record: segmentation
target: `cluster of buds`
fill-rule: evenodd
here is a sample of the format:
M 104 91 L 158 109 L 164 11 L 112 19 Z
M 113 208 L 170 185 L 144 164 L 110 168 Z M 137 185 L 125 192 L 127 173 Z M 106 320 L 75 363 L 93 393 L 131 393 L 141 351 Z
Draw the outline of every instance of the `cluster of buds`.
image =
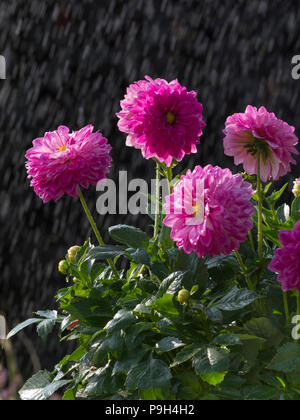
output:
M 59 262 L 58 268 L 59 272 L 63 274 L 63 275 L 67 275 L 69 270 L 69 263 L 74 264 L 76 264 L 76 260 L 77 254 L 80 249 L 80 246 L 76 246 L 78 245 L 71 247 L 68 251 L 67 256 L 67 260 L 63 260 Z
M 294 182 L 293 188 L 292 191 L 295 197 L 296 197 L 300 196 L 300 178 L 296 178 Z
M 78 245 L 71 247 L 68 251 L 68 258 L 71 264 L 76 264 L 76 258 L 77 254 L 80 249 L 80 246 L 76 246 Z

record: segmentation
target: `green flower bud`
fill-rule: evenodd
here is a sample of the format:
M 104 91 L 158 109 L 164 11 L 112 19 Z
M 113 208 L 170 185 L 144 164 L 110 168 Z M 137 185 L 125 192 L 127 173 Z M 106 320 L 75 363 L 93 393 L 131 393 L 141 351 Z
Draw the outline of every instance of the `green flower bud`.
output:
M 61 260 L 58 266 L 58 268 L 59 272 L 63 274 L 63 275 L 67 275 L 69 267 L 69 266 L 66 260 Z
M 299 196 L 300 196 L 300 179 L 298 178 L 299 179 L 295 179 L 292 191 L 295 197 L 295 198 Z
M 190 296 L 190 292 L 188 290 L 184 289 L 183 288 L 180 292 L 179 290 L 178 296 L 177 298 L 179 302 L 183 304 L 187 302 L 189 300 Z
M 72 264 L 76 264 L 76 258 L 77 254 L 80 249 L 80 246 L 76 246 L 78 245 L 71 247 L 68 251 L 68 256 L 69 260 Z

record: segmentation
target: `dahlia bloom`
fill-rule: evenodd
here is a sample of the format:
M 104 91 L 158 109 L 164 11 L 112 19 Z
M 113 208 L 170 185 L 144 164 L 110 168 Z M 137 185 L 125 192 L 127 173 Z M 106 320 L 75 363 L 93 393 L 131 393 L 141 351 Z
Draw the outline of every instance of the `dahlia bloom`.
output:
M 264 107 L 256 108 L 252 106 L 247 106 L 245 113 L 237 113 L 227 118 L 225 126 L 224 151 L 226 155 L 234 157 L 234 162 L 236 165 L 243 164 L 245 172 L 251 175 L 257 173 L 257 157 L 259 152 L 261 153 L 260 170 L 261 180 L 265 182 L 271 177 L 276 180 L 290 171 L 290 163 L 296 164 L 290 153 L 299 154 L 294 146 L 298 143 L 298 139 L 294 133 L 294 127 L 290 126 L 285 122 L 277 118 L 273 113 L 269 113 Z
M 299 245 L 300 241 L 300 220 L 295 225 L 292 231 L 282 230 L 279 233 L 279 239 L 283 247 L 276 249 L 274 257 L 268 267 L 269 270 L 278 274 L 277 281 L 281 283 L 283 291 L 287 291 L 296 288 L 300 294 L 300 249 Z
M 46 203 L 52 199 L 56 202 L 65 194 L 76 197 L 78 193 L 78 185 L 87 188 L 90 184 L 95 185 L 105 177 L 111 165 L 111 158 L 109 154 L 111 150 L 111 146 L 107 143 L 107 139 L 102 136 L 100 132 L 93 133 L 93 126 L 89 125 L 76 132 L 69 133 L 69 128 L 61 126 L 55 131 L 46 133 L 43 138 L 38 138 L 33 141 L 33 147 L 27 151 L 26 156 L 27 161 L 25 166 L 28 174 L 28 178 L 32 178 L 30 185 L 34 188 L 35 193 Z
M 167 196 L 164 206 L 166 216 L 162 222 L 171 229 L 171 238 L 176 242 L 179 249 L 183 249 L 187 253 L 196 252 L 201 259 L 206 253 L 210 256 L 223 254 L 228 255 L 234 250 L 239 248 L 240 243 L 245 240 L 249 230 L 254 226 L 251 217 L 254 213 L 254 208 L 250 201 L 253 194 L 253 190 L 250 184 L 243 180 L 241 174 L 233 175 L 229 169 L 224 169 L 208 165 L 203 168 L 197 165 L 192 173 L 189 169 L 175 187 L 171 195 Z
M 200 143 L 199 137 L 202 135 L 202 129 L 206 125 L 202 119 L 202 115 L 203 107 L 197 100 L 195 91 L 188 92 L 186 88 L 181 86 L 176 79 L 169 83 L 162 79 L 157 79 L 153 80 L 149 77 L 145 76 L 146 80 L 142 80 L 130 85 L 124 98 L 121 102 L 121 110 L 117 115 L 119 119 L 118 126 L 121 131 L 127 133 L 126 145 L 140 149 L 145 158 L 157 158 L 160 162 L 164 162 L 167 166 L 171 165 L 173 159 L 180 162 L 186 154 L 197 153 L 196 145 Z

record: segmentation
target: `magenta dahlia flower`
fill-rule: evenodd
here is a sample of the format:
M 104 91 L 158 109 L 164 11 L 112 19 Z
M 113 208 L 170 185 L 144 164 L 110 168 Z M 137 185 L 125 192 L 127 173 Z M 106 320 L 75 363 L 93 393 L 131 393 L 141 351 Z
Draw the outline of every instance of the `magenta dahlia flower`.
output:
M 279 231 L 279 239 L 283 247 L 276 249 L 274 257 L 268 266 L 269 270 L 278 274 L 277 279 L 281 284 L 283 291 L 287 291 L 296 288 L 300 294 L 300 221 L 298 221 L 295 225 L 292 231 L 284 230 Z
M 202 119 L 202 115 L 203 107 L 197 100 L 195 91 L 188 92 L 186 88 L 181 86 L 176 79 L 169 83 L 162 79 L 157 79 L 153 80 L 149 77 L 145 76 L 146 80 L 142 80 L 130 85 L 125 96 L 125 99 L 121 101 L 121 110 L 117 115 L 119 119 L 118 126 L 121 131 L 127 133 L 126 145 L 140 149 L 145 158 L 157 158 L 160 162 L 164 162 L 167 166 L 171 165 L 173 159 L 180 162 L 186 154 L 197 153 L 196 145 L 200 143 L 199 137 L 202 135 L 202 129 L 206 125 Z
M 227 118 L 225 126 L 224 151 L 226 155 L 234 157 L 234 161 L 236 165 L 243 164 L 245 172 L 251 175 L 257 173 L 257 157 L 259 152 L 261 156 L 260 167 L 261 180 L 265 182 L 271 177 L 276 180 L 290 171 L 290 163 L 296 163 L 291 154 L 299 154 L 294 146 L 298 143 L 298 139 L 294 133 L 294 127 L 290 126 L 285 122 L 277 118 L 273 113 L 269 113 L 264 107 L 256 108 L 252 106 L 247 106 L 245 113 L 237 113 Z
M 55 131 L 46 133 L 43 138 L 38 138 L 33 141 L 33 147 L 27 151 L 26 156 L 27 161 L 25 166 L 28 174 L 28 178 L 32 178 L 31 185 L 38 196 L 46 203 L 52 199 L 56 202 L 65 194 L 76 197 L 78 193 L 78 185 L 87 188 L 90 184 L 95 185 L 101 180 L 105 178 L 111 164 L 111 158 L 109 154 L 111 150 L 111 146 L 107 143 L 107 139 L 102 136 L 100 132 L 93 133 L 93 126 L 89 125 L 76 132 L 69 133 L 69 128 L 61 126 Z
M 254 226 L 251 217 L 254 213 L 254 208 L 250 201 L 254 191 L 250 184 L 243 180 L 241 174 L 233 175 L 229 169 L 223 169 L 208 165 L 203 168 L 198 165 L 192 172 L 188 170 L 175 187 L 171 195 L 167 196 L 164 206 L 166 216 L 162 222 L 171 229 L 171 238 L 176 242 L 179 249 L 183 249 L 187 253 L 196 252 L 201 259 L 206 253 L 210 256 L 223 254 L 228 255 L 234 250 L 239 248 L 240 243 L 245 240 L 249 230 Z

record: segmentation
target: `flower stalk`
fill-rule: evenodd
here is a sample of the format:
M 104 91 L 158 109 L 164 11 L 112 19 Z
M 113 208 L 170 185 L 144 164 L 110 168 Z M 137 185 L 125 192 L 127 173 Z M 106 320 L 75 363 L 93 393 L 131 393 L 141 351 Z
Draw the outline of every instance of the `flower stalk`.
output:
M 248 273 L 247 274 L 247 269 L 243 261 L 241 256 L 237 250 L 235 250 L 233 251 L 237 260 L 239 264 L 243 274 L 245 277 L 248 287 L 251 291 L 255 291 L 255 289 L 254 285 L 253 285 Z
M 104 246 L 105 244 L 100 233 L 98 229 L 91 213 L 88 207 L 81 190 L 80 186 L 78 186 L 78 195 L 84 210 L 86 214 L 91 226 L 100 246 Z M 119 275 L 117 270 L 112 260 L 111 259 L 107 259 L 107 261 L 115 276 L 115 277 L 119 279 Z
M 262 188 L 260 172 L 261 157 L 261 153 L 259 152 L 257 156 L 257 187 L 258 207 L 258 255 L 260 262 L 262 259 L 263 254 L 263 250 L 262 246 L 263 244 L 262 225 L 262 213 L 263 205 Z
M 289 315 L 288 298 L 288 294 L 287 292 L 283 292 L 283 298 L 284 308 L 286 321 L 287 323 L 289 319 Z
M 156 203 L 155 210 L 155 219 L 154 234 L 154 238 L 156 238 L 158 234 L 159 229 L 160 217 L 160 164 L 158 160 L 156 163 L 156 200 L 155 205 Z

